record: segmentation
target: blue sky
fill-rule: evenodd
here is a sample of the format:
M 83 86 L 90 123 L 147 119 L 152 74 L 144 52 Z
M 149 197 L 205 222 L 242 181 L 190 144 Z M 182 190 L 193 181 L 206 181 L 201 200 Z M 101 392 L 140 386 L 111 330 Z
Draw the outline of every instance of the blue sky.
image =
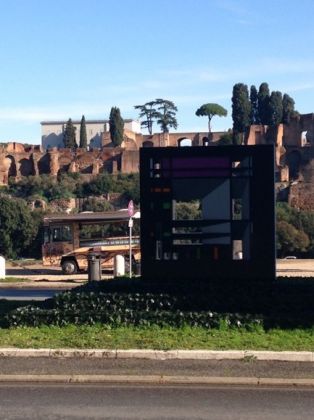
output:
M 204 103 L 217 102 L 228 110 L 228 118 L 213 118 L 213 131 L 224 130 L 232 126 L 231 113 L 231 97 L 233 84 L 241 82 L 258 86 L 263 82 L 268 82 L 271 90 L 279 90 L 294 97 L 297 111 L 304 113 L 314 112 L 314 0 L 308 0 L 195 0 L 26 0 L 0 0 L 0 142 L 12 140 L 40 144 L 40 121 L 58 119 L 80 119 L 83 113 L 87 119 L 108 118 L 111 106 L 118 106 L 124 118 L 138 118 L 134 106 L 160 97 L 174 101 L 178 108 L 178 131 L 207 131 L 207 120 L 195 116 L 195 110 Z

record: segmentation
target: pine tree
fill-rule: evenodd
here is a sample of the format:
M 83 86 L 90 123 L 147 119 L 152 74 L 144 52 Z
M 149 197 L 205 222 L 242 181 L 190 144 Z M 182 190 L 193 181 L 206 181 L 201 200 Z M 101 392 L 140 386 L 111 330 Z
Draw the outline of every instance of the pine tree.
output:
M 70 118 L 67 123 L 66 126 L 64 133 L 63 139 L 64 147 L 66 148 L 70 148 L 72 149 L 77 148 L 76 137 L 75 128 L 73 125 L 71 118 Z
M 153 126 L 154 118 L 155 120 L 158 116 L 157 110 L 154 108 L 157 102 L 153 101 L 149 101 L 151 102 L 148 102 L 143 105 L 138 105 L 134 106 L 134 108 L 139 110 L 140 112 L 139 118 L 144 118 L 144 119 L 141 123 L 141 127 L 146 128 L 147 128 L 150 135 L 152 135 L 153 130 Z
M 81 120 L 80 127 L 80 140 L 79 147 L 85 149 L 87 148 L 87 138 L 86 125 L 85 116 L 83 115 Z
M 199 108 L 198 108 L 195 114 L 198 116 L 207 116 L 208 118 L 208 133 L 210 140 L 212 136 L 211 129 L 211 121 L 214 116 L 227 116 L 227 110 L 218 104 L 214 103 L 206 103 L 208 104 L 204 104 Z
M 256 88 L 255 85 L 252 85 L 250 89 L 250 101 L 251 105 L 250 122 L 252 124 L 259 124 L 258 105 L 258 93 Z
M 115 147 L 119 147 L 123 141 L 124 126 L 124 122 L 122 118 L 120 113 L 120 109 L 117 107 L 112 107 L 111 110 L 109 120 L 110 134 L 111 140 L 114 146 Z
M 248 89 L 247 85 L 240 83 L 236 83 L 233 88 L 232 103 L 232 114 L 233 124 L 234 138 L 239 138 L 238 134 L 242 132 L 242 144 L 243 142 L 244 133 L 250 125 L 250 120 L 251 106 L 249 98 Z
M 264 82 L 260 85 L 258 95 L 258 113 L 260 124 L 266 125 L 269 124 L 269 103 L 270 93 L 268 84 Z
M 168 133 L 169 131 L 169 127 L 172 127 L 176 129 L 178 125 L 177 122 L 176 116 L 177 108 L 173 101 L 162 99 L 156 99 L 155 102 L 157 109 L 156 116 L 157 120 L 157 124 L 160 125 L 161 129 L 163 133 Z

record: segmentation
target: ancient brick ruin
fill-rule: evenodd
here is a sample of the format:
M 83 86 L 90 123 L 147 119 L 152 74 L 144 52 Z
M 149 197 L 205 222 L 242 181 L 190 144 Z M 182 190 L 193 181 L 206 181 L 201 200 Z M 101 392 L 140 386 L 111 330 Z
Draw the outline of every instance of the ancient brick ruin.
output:
M 147 147 L 180 146 L 181 144 L 197 146 L 208 145 L 214 145 L 223 133 L 213 133 L 210 143 L 206 132 L 166 133 L 159 133 L 151 135 L 142 135 L 125 129 L 124 140 L 120 147 L 113 147 L 109 132 L 102 133 L 102 147 L 88 150 L 82 149 L 71 150 L 55 148 L 44 150 L 39 146 L 24 147 L 22 144 L 13 142 L 0 148 L 0 185 L 7 185 L 10 176 L 17 180 L 24 176 L 47 174 L 54 176 L 61 172 L 79 173 L 84 175 L 88 178 L 104 172 L 113 173 L 134 173 L 139 171 L 139 147 Z M 289 202 L 297 208 L 314 209 L 314 114 L 304 114 L 292 120 L 289 125 L 281 124 L 275 127 L 256 125 L 251 126 L 245 138 L 245 144 L 250 145 L 276 143 L 276 158 L 275 165 L 277 182 L 290 187 Z
M 120 147 L 113 147 L 110 138 L 109 132 L 102 133 L 102 147 L 88 150 L 78 148 L 74 150 L 62 148 L 52 148 L 44 151 L 40 146 L 34 146 L 24 147 L 21 143 L 12 142 L 0 149 L 0 184 L 7 185 L 10 176 L 17 180 L 24 176 L 32 176 L 44 174 L 55 176 L 60 172 L 79 173 L 89 176 L 93 176 L 103 172 L 114 173 L 120 172 L 125 173 L 133 173 L 139 171 L 139 148 L 144 147 L 175 146 L 180 144 L 183 139 L 190 139 L 193 145 L 202 145 L 203 140 L 206 136 L 206 133 L 183 133 L 155 134 L 151 136 L 139 134 L 126 130 L 124 131 L 124 140 Z M 218 140 L 222 133 L 215 133 L 214 140 Z

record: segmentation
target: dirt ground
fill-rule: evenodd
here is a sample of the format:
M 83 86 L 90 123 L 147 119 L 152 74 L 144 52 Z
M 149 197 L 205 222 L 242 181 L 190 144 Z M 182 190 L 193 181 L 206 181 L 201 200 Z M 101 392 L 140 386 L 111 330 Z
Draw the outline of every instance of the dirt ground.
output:
M 6 277 L 28 279 L 28 282 L 20 283 L 10 283 L 0 282 L 0 286 L 8 286 L 9 284 L 13 287 L 19 285 L 39 287 L 58 287 L 62 286 L 71 287 L 75 287 L 88 281 L 88 273 L 83 273 L 71 275 L 63 275 L 59 267 L 45 267 L 38 262 L 33 264 L 31 263 L 24 264 L 23 262 L 17 263 L 6 262 Z M 305 259 L 287 260 L 277 260 L 277 276 L 300 277 L 314 277 L 314 259 L 303 260 Z M 103 274 L 102 279 L 107 279 L 112 277 L 112 274 Z
M 277 276 L 299 277 L 314 277 L 314 259 L 293 259 L 289 260 L 281 259 L 277 259 Z
M 15 278 L 28 279 L 30 282 L 18 283 L 20 285 L 34 286 L 43 287 L 47 286 L 58 287 L 62 286 L 73 287 L 85 283 L 88 279 L 88 273 L 83 273 L 71 275 L 63 275 L 60 267 L 45 267 L 39 263 L 29 264 L 7 262 L 6 265 L 6 277 Z M 3 282 L 2 285 L 8 286 L 10 284 L 12 287 L 17 286 L 17 283 L 7 283 Z M 103 276 L 103 278 L 108 278 L 108 276 Z M 1 287 L 1 280 L 0 285 Z

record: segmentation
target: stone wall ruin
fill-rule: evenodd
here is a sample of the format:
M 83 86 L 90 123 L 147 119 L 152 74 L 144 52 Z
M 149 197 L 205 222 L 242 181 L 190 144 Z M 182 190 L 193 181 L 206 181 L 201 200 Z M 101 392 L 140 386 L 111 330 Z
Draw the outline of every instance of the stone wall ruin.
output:
M 110 173 L 137 173 L 139 169 L 139 148 L 144 147 L 160 147 L 165 146 L 174 147 L 182 144 L 195 146 L 214 145 L 224 133 L 220 132 L 212 133 L 212 137 L 209 142 L 207 132 L 164 133 L 158 133 L 151 135 L 138 134 L 129 130 L 124 130 L 124 139 L 120 147 L 114 147 L 111 141 L 109 132 L 102 133 L 101 148 L 79 149 L 74 150 L 52 148 L 44 151 L 40 146 L 26 146 L 16 142 L 12 142 L 0 147 L 0 185 L 7 185 L 10 177 L 18 180 L 25 176 L 34 176 L 44 174 L 55 176 L 62 172 L 79 173 L 89 178 L 105 172 Z M 254 145 L 274 143 L 276 147 L 275 163 L 276 181 L 291 184 L 290 203 L 299 208 L 314 208 L 314 169 L 314 113 L 301 115 L 291 120 L 289 125 L 281 124 L 275 127 L 271 127 L 260 125 L 252 125 L 245 138 L 245 144 Z

